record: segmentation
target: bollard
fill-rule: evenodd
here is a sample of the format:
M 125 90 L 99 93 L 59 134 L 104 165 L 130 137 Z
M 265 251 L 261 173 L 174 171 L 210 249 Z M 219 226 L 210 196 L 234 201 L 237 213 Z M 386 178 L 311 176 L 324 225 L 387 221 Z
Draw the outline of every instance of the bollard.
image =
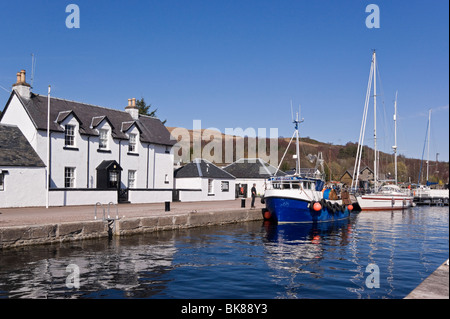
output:
M 168 211 L 170 211 L 170 202 L 165 202 L 165 209 L 166 213 Z
M 241 208 L 245 208 L 245 198 L 242 198 L 241 201 Z

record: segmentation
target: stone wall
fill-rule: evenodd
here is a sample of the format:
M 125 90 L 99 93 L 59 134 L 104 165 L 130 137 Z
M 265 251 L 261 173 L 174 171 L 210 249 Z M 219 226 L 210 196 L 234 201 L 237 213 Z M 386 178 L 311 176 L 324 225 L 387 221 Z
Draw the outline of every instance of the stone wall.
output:
M 0 249 L 30 245 L 50 243 L 115 236 L 122 236 L 149 232 L 215 225 L 258 220 L 262 220 L 262 215 L 260 210 L 237 210 L 235 211 L 211 212 L 194 212 L 182 214 L 170 214 L 162 216 L 153 216 L 104 221 L 102 220 L 53 224 L 8 227 L 0 228 Z

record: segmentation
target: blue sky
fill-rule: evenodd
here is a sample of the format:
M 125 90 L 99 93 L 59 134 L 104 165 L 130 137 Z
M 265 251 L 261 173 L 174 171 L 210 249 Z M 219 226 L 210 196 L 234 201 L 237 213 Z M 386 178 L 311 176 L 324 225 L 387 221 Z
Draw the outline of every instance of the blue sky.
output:
M 31 52 L 37 57 L 33 92 L 46 95 L 48 85 L 52 85 L 52 96 L 114 108 L 123 109 L 130 97 L 143 98 L 158 108 L 158 117 L 168 120 L 166 125 L 192 128 L 193 120 L 201 120 L 203 128 L 215 127 L 223 131 L 227 128 L 278 128 L 279 135 L 289 138 L 292 134 L 290 99 L 296 108 L 301 103 L 303 122 L 300 135 L 335 144 L 358 141 L 371 58 L 372 49 L 376 49 L 381 80 L 378 84 L 378 144 L 382 151 L 390 152 L 393 144 L 393 111 L 395 93 L 398 89 L 398 152 L 408 157 L 421 158 L 427 125 L 428 109 L 432 109 L 430 157 L 449 161 L 449 2 L 441 0 L 421 1 L 305 1 L 226 0 L 194 1 L 52 1 L 19 1 L 1 1 L 0 6 L 0 87 L 0 110 L 6 102 L 17 71 L 26 68 L 28 81 L 31 74 Z M 76 3 L 80 9 L 80 29 L 66 28 L 66 5 Z M 380 7 L 380 29 L 366 28 L 366 6 L 373 3 Z M 372 109 L 369 114 L 365 143 L 372 146 Z

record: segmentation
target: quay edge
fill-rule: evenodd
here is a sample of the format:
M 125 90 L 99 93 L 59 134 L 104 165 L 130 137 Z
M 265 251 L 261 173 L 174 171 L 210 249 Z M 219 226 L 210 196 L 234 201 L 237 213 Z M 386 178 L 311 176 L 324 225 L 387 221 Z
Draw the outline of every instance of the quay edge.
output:
M 407 295 L 404 299 L 449 299 L 449 269 L 448 260 L 440 266 L 429 276 L 417 287 L 413 291 Z
M 250 221 L 263 220 L 260 209 L 204 212 L 195 212 L 172 214 L 160 216 L 133 217 L 114 220 L 104 220 L 84 221 L 22 226 L 18 226 L 0 227 L 0 249 L 4 249 L 32 245 L 47 244 L 71 241 L 129 235 L 149 232 L 225 224 Z

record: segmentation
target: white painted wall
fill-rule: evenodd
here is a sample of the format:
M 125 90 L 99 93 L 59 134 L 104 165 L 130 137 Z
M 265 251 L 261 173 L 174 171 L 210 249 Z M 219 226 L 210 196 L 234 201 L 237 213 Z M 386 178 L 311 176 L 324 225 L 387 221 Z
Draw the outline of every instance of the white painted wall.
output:
M 5 124 L 16 125 L 22 132 L 32 147 L 36 150 L 37 142 L 37 135 L 36 130 L 33 123 L 16 95 L 13 95 L 7 110 L 3 115 L 1 123 Z M 45 163 L 45 156 L 43 157 L 38 153 L 44 161 Z
M 175 179 L 176 189 L 180 189 L 180 196 L 179 198 L 181 202 L 186 201 L 201 201 L 224 200 L 231 200 L 235 199 L 235 180 L 231 179 L 213 179 L 213 191 L 210 195 L 208 192 L 208 178 L 203 178 L 197 177 L 195 178 L 179 178 Z M 221 191 L 222 182 L 228 182 L 229 187 L 228 191 Z M 191 191 L 194 189 L 201 189 L 201 191 Z M 183 189 L 188 189 L 184 192 Z
M 9 172 L 4 177 L 4 190 L 0 192 L 0 208 L 15 207 L 28 207 L 45 206 L 46 199 L 45 186 L 46 173 L 44 168 L 20 167 L 0 167 L 0 170 Z
M 64 190 L 51 190 L 49 193 L 49 206 L 65 206 L 88 205 L 95 205 L 95 203 L 99 202 L 105 206 L 110 202 L 117 205 L 117 191 L 95 190 L 71 190 L 68 189 Z

